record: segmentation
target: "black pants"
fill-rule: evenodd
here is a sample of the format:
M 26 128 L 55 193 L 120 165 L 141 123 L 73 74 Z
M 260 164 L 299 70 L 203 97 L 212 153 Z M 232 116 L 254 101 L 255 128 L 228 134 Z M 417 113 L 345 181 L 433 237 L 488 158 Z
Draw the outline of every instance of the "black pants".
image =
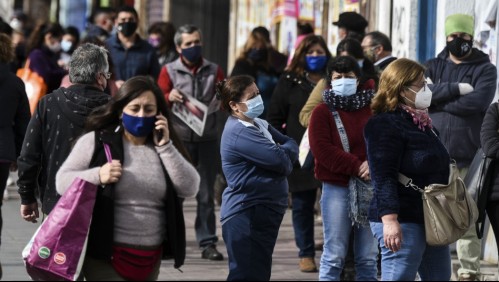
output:
M 1 207 L 3 203 L 3 197 L 9 175 L 9 173 L 10 163 L 0 163 L 0 246 L 1 244 L 1 234 L 3 223 L 1 208 Z
M 499 250 L 499 201 L 488 201 L 487 204 L 486 208 L 486 212 L 489 218 L 495 237 L 497 246 L 498 246 L 498 252 Z

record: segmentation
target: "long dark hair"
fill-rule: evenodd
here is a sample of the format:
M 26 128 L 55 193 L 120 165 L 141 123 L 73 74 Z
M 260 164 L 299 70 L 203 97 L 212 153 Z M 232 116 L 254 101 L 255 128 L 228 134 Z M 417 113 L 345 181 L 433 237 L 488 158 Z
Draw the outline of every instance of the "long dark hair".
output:
M 64 33 L 64 29 L 60 24 L 56 23 L 46 22 L 48 23 L 43 23 L 38 25 L 32 33 L 27 41 L 26 54 L 30 54 L 33 49 L 41 48 L 44 43 L 45 35 L 50 34 L 55 37 L 62 37 Z
M 168 128 L 171 141 L 172 140 L 173 144 L 186 159 L 190 160 L 190 157 L 174 129 L 170 116 L 171 116 L 170 111 L 167 105 L 162 92 L 152 78 L 148 76 L 135 76 L 126 81 L 121 87 L 116 95 L 106 104 L 95 109 L 87 119 L 85 127 L 85 132 L 103 130 L 115 130 L 119 125 L 119 132 L 123 132 L 123 129 L 120 118 L 124 108 L 133 100 L 137 98 L 147 91 L 151 91 L 154 95 L 156 99 L 158 114 L 164 115 L 168 121 Z M 148 137 L 148 141 L 152 143 L 152 132 Z
M 306 62 L 306 56 L 308 51 L 313 45 L 318 44 L 324 49 L 327 58 L 327 62 L 331 60 L 332 56 L 323 37 L 319 35 L 314 35 L 312 34 L 305 37 L 300 43 L 297 47 L 293 57 L 290 64 L 286 69 L 287 71 L 295 73 L 297 75 L 303 75 L 305 70 Z M 324 71 L 326 68 L 324 66 Z

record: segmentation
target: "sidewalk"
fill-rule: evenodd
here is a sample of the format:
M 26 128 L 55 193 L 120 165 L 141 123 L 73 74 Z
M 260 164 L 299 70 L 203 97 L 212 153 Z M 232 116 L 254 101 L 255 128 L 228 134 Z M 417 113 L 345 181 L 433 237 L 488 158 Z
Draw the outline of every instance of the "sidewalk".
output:
M 226 250 L 221 235 L 221 229 L 219 223 L 216 230 L 220 241 L 216 247 L 225 257 L 225 261 L 212 261 L 201 259 L 201 252 L 197 246 L 194 231 L 194 224 L 196 208 L 196 199 L 189 199 L 184 202 L 184 209 L 187 232 L 187 247 L 185 265 L 181 267 L 182 273 L 174 269 L 172 260 L 163 261 L 160 272 L 159 280 L 188 281 L 206 281 L 225 280 L 228 273 Z M 31 281 L 26 273 L 21 256 L 22 250 L 38 226 L 21 220 L 19 213 L 20 201 L 15 187 L 8 187 L 10 196 L 9 200 L 5 201 L 2 210 L 4 220 L 2 238 L 3 243 L 0 254 L 3 270 L 3 280 L 18 281 Z M 284 218 L 274 252 L 272 274 L 271 280 L 308 281 L 318 280 L 318 273 L 303 273 L 299 271 L 298 266 L 297 249 L 294 242 L 294 234 L 291 219 L 291 211 L 288 210 Z M 497 281 L 497 266 L 482 261 L 482 271 L 484 280 L 491 281 Z M 322 229 L 321 225 L 316 225 L 316 242 L 322 239 Z M 454 253 L 452 262 L 455 268 L 458 264 Z M 319 263 L 321 253 L 319 250 L 316 255 L 316 262 Z M 454 275 L 451 280 L 457 280 Z M 217 207 L 217 218 L 219 209 Z

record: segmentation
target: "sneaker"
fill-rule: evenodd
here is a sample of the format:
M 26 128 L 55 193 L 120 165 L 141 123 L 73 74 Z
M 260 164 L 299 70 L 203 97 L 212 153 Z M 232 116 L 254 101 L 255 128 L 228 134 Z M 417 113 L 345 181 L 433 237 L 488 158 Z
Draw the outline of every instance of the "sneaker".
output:
M 476 274 L 464 273 L 462 274 L 460 274 L 458 278 L 458 281 L 480 281 L 476 278 L 478 278 Z
M 314 258 L 312 257 L 302 257 L 304 258 L 300 258 L 299 267 L 301 272 L 317 272 L 317 269 Z
M 219 252 L 217 250 L 215 245 L 210 245 L 202 251 L 202 258 L 205 259 L 211 260 L 220 261 L 224 259 L 223 255 Z

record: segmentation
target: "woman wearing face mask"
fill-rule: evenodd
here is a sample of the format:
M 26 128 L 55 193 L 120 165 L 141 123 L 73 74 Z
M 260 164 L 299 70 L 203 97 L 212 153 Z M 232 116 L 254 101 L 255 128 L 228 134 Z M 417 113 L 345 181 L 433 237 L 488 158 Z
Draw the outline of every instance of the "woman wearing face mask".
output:
M 174 257 L 174 268 L 179 268 L 185 260 L 185 227 L 180 198 L 192 197 L 196 195 L 200 180 L 195 168 L 189 163 L 187 153 L 169 121 L 170 113 L 161 91 L 151 78 L 144 76 L 137 76 L 127 81 L 109 103 L 97 109 L 87 120 L 87 133 L 78 140 L 69 156 L 59 170 L 56 177 L 57 192 L 62 195 L 76 176 L 102 186 L 98 191 L 88 242 L 87 250 L 82 272 L 86 280 L 130 280 L 141 281 L 158 279 L 161 258 Z M 113 161 L 107 162 L 103 143 L 109 144 Z
M 423 74 L 425 70 L 423 66 L 408 59 L 398 59 L 390 64 L 381 75 L 379 88 L 371 107 L 374 114 L 365 127 L 364 131 L 372 183 L 375 190 L 369 214 L 370 226 L 381 248 L 382 281 L 414 281 L 417 272 L 423 281 L 449 281 L 451 274 L 451 260 L 448 246 L 435 247 L 426 244 L 422 199 L 420 192 L 404 187 L 398 180 L 398 172 L 412 179 L 417 186 L 424 187 L 432 183 L 448 183 L 450 157 L 432 125 L 427 109 L 431 104 L 432 93 L 426 84 Z
M 27 47 L 27 51 L 29 64 L 29 68 L 40 75 L 44 80 L 47 85 L 47 93 L 50 93 L 59 87 L 62 79 L 68 72 L 58 64 L 61 48 L 61 40 L 65 30 L 57 23 L 44 23 L 37 26 L 28 40 Z
M 298 146 L 293 139 L 282 134 L 264 120 L 257 118 L 263 111 L 263 103 L 260 93 L 252 77 L 243 75 L 232 77 L 217 84 L 217 96 L 221 101 L 222 109 L 230 114 L 227 121 L 222 135 L 220 151 L 223 171 L 227 179 L 228 186 L 223 193 L 220 213 L 223 236 L 227 249 L 229 264 L 229 274 L 226 280 L 268 281 L 271 275 L 272 257 L 280 225 L 287 207 L 288 189 L 287 177 L 290 173 L 298 156 Z
M 267 109 L 269 108 L 272 94 L 277 83 L 280 75 L 272 65 L 271 58 L 271 53 L 272 49 L 270 44 L 261 33 L 254 31 L 249 35 L 241 53 L 237 59 L 230 75 L 232 76 L 239 75 L 249 75 L 253 77 L 263 99 L 265 108 L 260 118 L 266 119 L 267 115 Z
M 343 268 L 348 249 L 350 233 L 354 231 L 354 245 L 356 280 L 367 281 L 377 281 L 377 268 L 376 259 L 378 252 L 375 241 L 368 226 L 353 224 L 349 216 L 349 210 L 348 183 L 351 177 L 358 177 L 366 181 L 370 179 L 370 172 L 366 157 L 366 150 L 363 134 L 364 126 L 371 116 L 370 103 L 374 94 L 374 90 L 362 90 L 359 86 L 360 67 L 355 59 L 349 56 L 340 56 L 333 60 L 328 67 L 328 73 L 327 80 L 331 83 L 331 88 L 323 92 L 324 103 L 320 104 L 313 110 L 309 126 L 309 135 L 310 147 L 315 158 L 315 177 L 322 182 L 321 212 L 323 219 L 324 245 L 320 265 L 319 280 L 338 281 Z M 338 116 L 346 135 L 340 134 L 334 115 Z M 342 138 L 346 138 L 349 145 L 349 153 L 343 149 Z
M 152 24 L 148 30 L 148 41 L 156 50 L 159 61 L 160 66 L 163 66 L 177 59 L 179 55 L 176 50 L 175 42 L 174 41 L 174 37 L 176 30 L 175 26 L 169 22 L 157 22 Z
M 325 76 L 327 63 L 332 57 L 323 38 L 316 35 L 308 35 L 298 45 L 291 63 L 279 80 L 272 96 L 269 112 L 267 119 L 270 124 L 299 143 L 300 143 L 306 129 L 298 122 L 298 115 L 318 81 Z M 296 244 L 299 249 L 298 255 L 300 259 L 299 267 L 302 272 L 316 272 L 314 240 L 314 208 L 317 190 L 321 184 L 314 178 L 312 170 L 301 169 L 300 165 L 297 161 L 294 165 L 293 171 L 288 179 L 292 199 L 293 223 Z
M 63 68 L 67 69 L 72 54 L 77 47 L 79 43 L 80 39 L 80 35 L 79 30 L 73 26 L 69 26 L 64 29 L 64 33 L 62 37 L 61 46 L 61 50 L 59 64 Z

